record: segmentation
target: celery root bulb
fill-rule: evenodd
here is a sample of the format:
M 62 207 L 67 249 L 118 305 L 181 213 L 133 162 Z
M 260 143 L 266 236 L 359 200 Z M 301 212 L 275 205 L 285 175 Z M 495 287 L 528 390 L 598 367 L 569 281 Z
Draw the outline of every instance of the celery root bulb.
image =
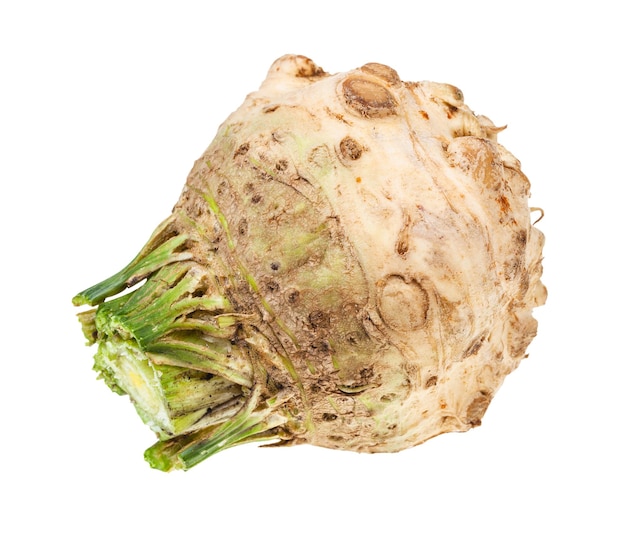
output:
M 529 184 L 516 159 L 495 140 L 500 129 L 467 107 L 458 88 L 430 82 L 402 82 L 393 68 L 373 63 L 343 74 L 329 75 L 307 58 L 288 55 L 275 61 L 264 83 L 221 126 L 213 142 L 193 167 L 177 205 L 133 261 L 120 272 L 74 297 L 74 304 L 93 306 L 79 315 L 87 339 L 98 346 L 94 367 L 115 392 L 129 395 L 142 419 L 154 430 L 160 440 L 145 452 L 149 463 L 159 469 L 189 468 L 218 451 L 245 442 L 301 443 L 362 452 L 399 451 L 445 432 L 467 430 L 477 425 L 506 375 L 517 367 L 537 329 L 531 310 L 545 301 L 546 292 L 540 280 L 543 236 L 530 221 Z

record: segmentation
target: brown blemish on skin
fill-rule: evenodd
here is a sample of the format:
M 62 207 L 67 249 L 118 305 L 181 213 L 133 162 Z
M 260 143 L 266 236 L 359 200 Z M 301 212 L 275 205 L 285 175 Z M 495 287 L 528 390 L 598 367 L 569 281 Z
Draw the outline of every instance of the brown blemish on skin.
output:
M 390 328 L 402 332 L 411 331 L 421 327 L 426 323 L 429 304 L 428 294 L 416 280 L 407 281 L 399 275 L 392 275 L 378 282 L 378 310 L 382 319 Z
M 326 313 L 320 310 L 316 310 L 309 314 L 309 322 L 314 329 L 322 328 L 326 328 L 330 327 L 330 316 Z
M 361 156 L 364 150 L 361 144 L 352 138 L 347 136 L 341 140 L 340 145 L 340 150 L 341 154 L 345 159 L 352 160 L 358 160 Z
M 485 139 L 481 139 L 476 137 L 459 137 L 449 144 L 447 152 L 450 164 L 459 168 L 473 179 L 481 183 L 488 189 L 495 191 L 500 187 L 503 179 L 502 170 L 503 166 L 496 149 L 493 143 Z
M 292 305 L 296 304 L 300 299 L 300 292 L 296 289 L 292 289 L 290 290 L 289 290 L 286 296 L 288 303 Z
M 383 86 L 373 81 L 367 79 L 356 77 L 349 77 L 343 81 L 343 92 L 345 100 L 348 106 L 361 115 L 368 118 L 380 118 L 389 116 L 395 114 L 396 102 L 390 92 Z
M 325 76 L 326 74 L 324 70 L 313 62 L 310 58 L 302 55 L 285 55 L 274 62 L 270 70 L 270 75 L 276 73 L 280 73 L 284 76 L 292 76 L 298 78 L 307 78 Z
M 425 385 L 426 388 L 432 387 L 436 385 L 438 380 L 438 377 L 434 375 L 430 377 L 429 377 L 426 382 Z
M 408 242 L 408 241 L 401 238 L 400 238 L 397 243 L 396 248 L 396 252 L 401 256 L 405 256 L 409 249 Z
M 278 161 L 275 166 L 275 169 L 279 172 L 285 171 L 288 167 L 289 165 L 288 161 L 283 159 Z
M 447 117 L 448 119 L 452 119 L 459 109 L 458 107 L 450 104 L 446 102 L 444 102 L 445 105 L 447 109 L 446 111 Z
M 462 357 L 464 359 L 476 355 L 480 350 L 485 340 L 485 335 L 484 335 L 475 340 L 470 346 L 463 354 Z
M 298 63 L 298 68 L 294 75 L 297 77 L 312 77 L 321 76 L 326 74 L 324 70 L 320 67 L 315 64 L 312 60 L 304 56 L 298 55 L 297 57 Z
M 468 407 L 466 413 L 466 423 L 472 427 L 480 426 L 483 417 L 490 403 L 492 397 L 488 392 L 482 391 L 475 397 Z
M 496 198 L 496 200 L 500 207 L 501 212 L 505 214 L 509 212 L 511 208 L 508 199 L 504 196 L 500 196 Z
M 367 381 L 371 381 L 374 376 L 374 372 L 372 368 L 368 367 L 360 370 L 359 374 L 360 374 L 362 380 Z
M 274 280 L 271 280 L 267 282 L 266 286 L 268 290 L 269 291 L 273 293 L 279 290 L 280 286 L 278 282 Z
M 224 196 L 229 189 L 229 185 L 226 181 L 222 181 L 218 186 L 216 191 L 216 195 L 219 197 Z
M 378 63 L 369 63 L 362 66 L 360 70 L 366 73 L 371 74 L 386 81 L 392 85 L 399 84 L 401 80 L 397 72 L 392 68 L 386 65 Z
M 335 119 L 340 121 L 345 124 L 352 125 L 351 121 L 346 120 L 343 114 L 337 113 L 329 108 L 327 105 L 324 109 L 329 116 Z
M 311 349 L 315 352 L 318 353 L 327 354 L 330 352 L 331 348 L 329 344 L 326 340 L 322 339 L 320 339 L 313 341 L 310 345 Z
M 246 219 L 244 218 L 239 222 L 238 227 L 238 232 L 240 236 L 244 236 L 247 235 L 248 231 L 248 223 Z
M 242 155 L 245 155 L 248 151 L 250 147 L 249 143 L 245 143 L 241 144 L 237 149 L 234 154 L 235 157 Z
M 517 276 L 522 268 L 522 263 L 519 258 L 515 257 L 513 259 L 504 263 L 503 268 L 503 272 L 505 280 L 511 280 Z M 522 278 L 520 285 L 520 289 L 523 289 L 525 284 Z
M 403 226 L 400 232 L 399 231 L 398 239 L 396 243 L 396 253 L 402 257 L 405 257 L 408 252 L 409 248 L 409 232 L 411 225 L 411 220 L 409 216 L 405 213 L 404 219 Z

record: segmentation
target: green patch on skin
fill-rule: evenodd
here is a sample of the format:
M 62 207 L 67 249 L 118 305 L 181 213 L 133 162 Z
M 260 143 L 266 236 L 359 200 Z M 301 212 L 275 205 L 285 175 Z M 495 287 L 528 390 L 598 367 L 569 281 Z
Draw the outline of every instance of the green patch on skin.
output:
M 329 239 L 327 233 L 326 228 L 322 227 L 317 232 L 309 232 L 305 230 L 295 229 L 287 231 L 282 234 L 279 253 L 281 267 L 289 270 L 297 268 L 312 257 L 318 257 L 324 253 L 328 246 Z
M 271 178 L 276 178 L 277 174 L 275 170 L 269 167 L 259 160 L 251 156 L 248 156 L 248 161 L 256 168 L 260 170 L 267 175 L 273 177 Z
M 306 362 L 307 368 L 312 375 L 318 374 L 316 373 L 318 372 L 317 370 L 313 363 L 311 361 L 307 360 Z
M 215 215 L 227 238 L 228 247 L 232 250 L 234 250 L 235 246 L 231 233 L 229 229 L 228 222 L 225 216 L 219 208 L 215 199 L 212 195 L 208 193 L 204 193 L 203 196 L 211 212 Z
M 326 399 L 331 406 L 338 415 L 340 414 L 340 410 L 339 407 L 335 401 L 332 397 L 333 396 L 327 396 Z

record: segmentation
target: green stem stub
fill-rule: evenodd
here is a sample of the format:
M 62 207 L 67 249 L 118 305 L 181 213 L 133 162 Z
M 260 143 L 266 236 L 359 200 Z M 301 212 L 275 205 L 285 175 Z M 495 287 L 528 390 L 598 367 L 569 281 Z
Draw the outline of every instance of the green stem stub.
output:
M 159 226 L 149 241 L 135 258 L 123 269 L 114 275 L 99 283 L 83 291 L 74 297 L 72 301 L 74 305 L 96 305 L 101 303 L 107 298 L 117 294 L 125 288 L 133 286 L 163 266 L 172 263 L 192 258 L 191 252 L 179 251 L 190 237 L 186 235 L 175 235 L 162 242 L 162 235 L 166 232 L 171 221 L 168 219 Z
M 286 418 L 277 413 L 278 403 L 262 400 L 257 388 L 249 348 L 238 341 L 237 333 L 243 326 L 246 316 L 235 313 L 228 299 L 224 296 L 217 277 L 207 267 L 196 263 L 187 247 L 189 236 L 177 234 L 165 239 L 157 232 L 136 258 L 117 274 L 77 295 L 73 301 L 75 305 L 90 304 L 98 307 L 78 314 L 87 343 L 98 345 L 94 368 L 113 392 L 129 395 L 140 417 L 157 435 L 160 441 L 146 452 L 146 458 L 154 468 L 166 470 L 177 468 L 187 469 L 219 451 L 240 443 L 275 438 Z M 111 297 L 144 279 L 144 284 L 116 298 Z M 169 224 L 163 223 L 161 232 L 168 232 Z
M 287 422 L 287 418 L 274 412 L 275 405 L 284 402 L 284 399 L 273 398 L 262 404 L 259 403 L 259 392 L 256 388 L 251 393 L 246 402 L 234 416 L 219 426 L 207 428 L 191 436 L 182 439 L 157 443 L 146 451 L 145 457 L 152 467 L 166 471 L 174 469 L 189 469 L 209 457 L 232 446 L 255 441 L 262 441 L 280 438 L 280 426 Z

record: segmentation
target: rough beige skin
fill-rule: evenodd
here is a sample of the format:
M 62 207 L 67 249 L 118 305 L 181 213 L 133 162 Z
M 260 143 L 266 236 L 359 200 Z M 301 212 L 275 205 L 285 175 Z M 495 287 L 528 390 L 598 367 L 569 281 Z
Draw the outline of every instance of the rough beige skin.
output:
M 398 451 L 448 431 L 464 431 L 477 425 L 506 375 L 517 367 L 537 329 L 531 310 L 545 301 L 546 291 L 540 281 L 543 235 L 530 223 L 529 184 L 514 156 L 496 142 L 499 128 L 464 105 L 462 93 L 450 84 L 402 82 L 393 68 L 373 63 L 346 73 L 329 75 L 304 56 L 285 56 L 273 63 L 266 80 L 220 128 L 215 140 L 194 166 L 180 201 L 161 231 L 165 237 L 184 233 L 191 236 L 185 247 L 204 279 L 203 292 L 225 294 L 232 306 L 228 311 L 238 321 L 230 336 L 231 356 L 250 376 L 242 395 L 262 407 L 265 399 L 275 399 L 266 436 L 287 443 L 305 442 L 326 447 L 371 452 Z M 170 359 L 147 354 L 153 364 L 171 363 Z

